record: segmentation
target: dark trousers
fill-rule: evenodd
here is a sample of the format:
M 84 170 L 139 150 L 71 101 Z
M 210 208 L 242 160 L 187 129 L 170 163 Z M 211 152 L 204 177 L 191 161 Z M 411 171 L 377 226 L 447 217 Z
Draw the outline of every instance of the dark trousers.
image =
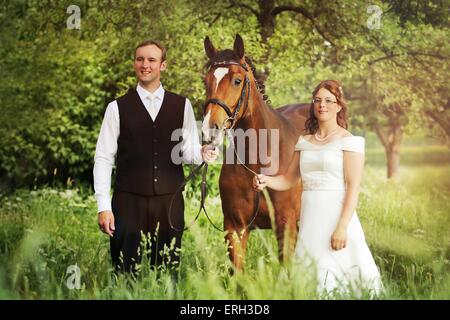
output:
M 142 258 L 145 254 L 151 266 L 154 267 L 164 264 L 168 267 L 176 267 L 179 263 L 180 258 L 179 253 L 183 231 L 178 231 L 171 228 L 169 221 L 169 208 L 173 195 L 171 194 L 152 196 L 145 196 L 119 191 L 115 191 L 113 195 L 112 204 L 112 208 L 115 219 L 115 231 L 113 236 L 110 240 L 112 262 L 117 271 L 133 272 L 137 263 L 141 263 Z M 172 207 L 171 216 L 172 225 L 177 229 L 184 229 L 184 202 L 182 194 L 178 192 L 175 196 Z M 144 240 L 142 236 L 146 236 Z

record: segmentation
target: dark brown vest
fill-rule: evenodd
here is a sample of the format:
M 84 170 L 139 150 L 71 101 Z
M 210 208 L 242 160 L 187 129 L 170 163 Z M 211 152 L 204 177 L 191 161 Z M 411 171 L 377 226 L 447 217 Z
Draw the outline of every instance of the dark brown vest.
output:
M 173 131 L 183 127 L 185 103 L 185 98 L 165 90 L 163 103 L 154 122 L 150 116 L 135 89 L 130 89 L 126 94 L 117 99 L 120 119 L 120 133 L 118 141 L 118 149 L 116 159 L 116 167 L 115 190 L 149 196 L 174 193 L 184 180 L 182 165 L 173 163 L 171 156 L 172 149 L 182 140 L 172 142 L 171 137 Z

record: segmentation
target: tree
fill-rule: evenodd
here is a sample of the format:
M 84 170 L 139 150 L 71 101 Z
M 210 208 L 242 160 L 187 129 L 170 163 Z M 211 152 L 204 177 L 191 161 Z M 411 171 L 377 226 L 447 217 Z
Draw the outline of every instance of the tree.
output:
M 123 0 L 105 2 L 85 0 L 78 3 L 81 10 L 81 29 L 67 29 L 66 24 L 69 15 L 66 11 L 71 1 L 56 2 L 48 1 L 5 2 L 0 19 L 0 71 L 0 98 L 2 110 L 0 117 L 0 177 L 21 186 L 50 181 L 57 167 L 57 179 L 64 181 L 69 177 L 91 178 L 92 162 L 97 134 L 106 105 L 136 83 L 132 67 L 133 49 L 142 40 L 150 38 L 162 40 L 168 48 L 168 71 L 163 77 L 164 87 L 190 97 L 197 117 L 201 116 L 205 96 L 202 79 L 206 57 L 203 50 L 203 39 L 208 35 L 223 48 L 230 47 L 235 34 L 240 33 L 245 41 L 246 49 L 255 63 L 274 106 L 301 101 L 310 101 L 313 88 L 319 81 L 329 78 L 342 80 L 346 98 L 350 100 L 352 124 L 378 131 L 397 132 L 396 147 L 385 144 L 387 154 L 397 152 L 401 138 L 400 132 L 407 132 L 419 126 L 448 142 L 450 121 L 447 85 L 448 60 L 447 27 L 441 13 L 438 17 L 429 13 L 445 9 L 445 4 L 422 5 L 415 1 L 401 1 L 415 9 L 404 15 L 401 7 L 390 1 L 375 1 L 384 12 L 380 29 L 368 29 L 367 22 L 371 15 L 365 2 L 323 1 L 229 0 L 217 3 L 182 0 L 131 2 Z M 405 92 L 406 99 L 396 99 L 391 91 Z M 389 169 L 393 176 L 397 170 Z

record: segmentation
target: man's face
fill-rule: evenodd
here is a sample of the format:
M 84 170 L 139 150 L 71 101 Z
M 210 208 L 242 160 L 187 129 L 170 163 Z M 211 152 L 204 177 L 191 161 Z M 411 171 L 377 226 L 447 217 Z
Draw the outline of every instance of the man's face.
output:
M 161 62 L 162 55 L 162 51 L 157 46 L 153 45 L 148 45 L 137 49 L 135 54 L 134 67 L 136 74 L 140 82 L 144 84 L 147 84 L 160 81 L 160 73 L 166 69 L 166 62 Z

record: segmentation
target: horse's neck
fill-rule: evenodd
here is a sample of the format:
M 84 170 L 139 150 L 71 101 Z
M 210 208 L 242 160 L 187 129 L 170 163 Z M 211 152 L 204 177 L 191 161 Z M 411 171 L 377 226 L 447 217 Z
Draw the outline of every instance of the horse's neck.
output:
M 289 143 L 292 139 L 293 129 L 285 119 L 277 112 L 265 104 L 261 97 L 257 96 L 248 107 L 250 108 L 246 117 L 239 122 L 239 127 L 245 131 L 248 129 L 256 130 L 255 139 L 253 144 L 247 144 L 246 149 L 246 154 L 250 154 L 255 151 L 258 156 L 258 163 L 252 166 L 254 171 L 261 172 L 262 164 L 266 168 L 274 169 L 276 171 L 267 171 L 264 173 L 272 175 L 278 173 L 280 170 L 285 171 L 287 166 L 290 161 L 290 157 L 286 153 L 289 148 Z
M 241 121 L 240 127 L 245 130 L 250 128 L 258 130 L 261 129 L 281 129 L 283 125 L 283 121 L 281 115 L 278 114 L 265 103 L 260 96 L 258 92 L 252 92 L 252 94 L 257 95 L 255 99 L 252 100 L 247 108 L 252 109 L 246 111 L 247 117 Z

